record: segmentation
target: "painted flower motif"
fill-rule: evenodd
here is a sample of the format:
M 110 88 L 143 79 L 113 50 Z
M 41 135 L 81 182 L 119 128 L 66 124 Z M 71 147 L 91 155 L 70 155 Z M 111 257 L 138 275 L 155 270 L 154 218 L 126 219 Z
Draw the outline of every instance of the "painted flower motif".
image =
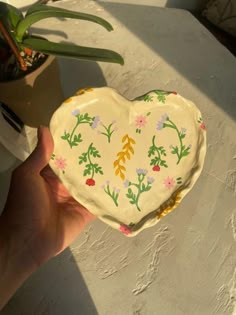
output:
M 99 116 L 95 116 L 94 120 L 91 127 L 92 127 L 92 129 L 98 128 L 97 127 L 100 121 L 100 117 Z
M 64 103 L 68 103 L 72 101 L 72 97 L 67 98 L 65 101 L 64 99 Z
M 127 226 L 123 224 L 121 225 L 120 225 L 119 229 L 124 235 L 128 235 L 132 233 L 131 229 Z
M 158 121 L 156 129 L 159 130 L 161 130 L 163 127 L 163 122 L 162 121 Z
M 177 92 L 174 91 L 170 93 L 173 93 L 171 94 L 177 95 Z
M 119 203 L 118 202 L 120 191 L 120 189 L 115 187 L 114 186 L 111 190 L 110 182 L 108 179 L 106 182 L 106 185 L 103 185 L 102 187 L 104 191 L 113 201 L 116 207 L 118 207 Z
M 57 169 L 64 171 L 66 167 L 66 159 L 62 158 L 55 158 L 55 164 Z
M 152 177 L 147 177 L 147 181 L 150 185 L 151 184 L 156 180 Z
M 81 95 L 85 93 L 85 89 L 79 89 L 76 94 L 79 95 Z
M 156 166 L 153 166 L 152 170 L 156 172 L 159 172 L 160 170 L 160 166 L 158 165 L 154 165 Z
M 85 93 L 86 91 L 91 92 L 89 91 L 93 91 L 93 88 L 85 88 L 83 89 L 79 89 L 76 94 L 77 95 L 81 95 Z
M 145 175 L 149 172 L 145 169 L 138 168 L 140 169 L 136 169 L 136 172 L 138 175 L 141 174 Z
M 168 116 L 169 115 L 166 114 L 162 115 L 161 119 L 158 121 L 156 129 L 159 130 L 161 130 L 163 127 L 165 121 L 167 120 Z
M 86 185 L 91 186 L 95 186 L 95 180 L 92 178 L 90 178 L 86 180 Z
M 169 176 L 163 181 L 165 182 L 163 182 L 166 188 L 169 189 L 173 188 L 175 184 L 175 182 L 174 178 L 170 178 Z
M 162 115 L 161 119 L 163 122 L 167 120 L 168 118 L 168 117 L 167 113 L 166 113 Z
M 179 191 L 180 192 L 176 193 L 172 200 L 172 204 L 169 205 L 158 214 L 157 217 L 159 219 L 163 218 L 164 216 L 171 212 L 174 208 L 178 206 L 181 200 L 181 192 Z
M 181 128 L 181 132 L 182 134 L 186 134 L 187 130 L 186 128 Z
M 140 128 L 145 127 L 145 126 L 147 122 L 146 117 L 142 115 L 141 115 L 135 118 L 137 119 L 135 121 L 136 127 Z
M 127 188 L 128 187 L 130 183 L 129 180 L 126 180 L 124 183 L 124 187 Z
M 73 110 L 71 113 L 73 116 L 76 116 L 80 114 L 80 110 L 78 109 Z
M 204 122 L 203 121 L 200 125 L 200 127 L 202 130 L 206 130 L 206 126 Z

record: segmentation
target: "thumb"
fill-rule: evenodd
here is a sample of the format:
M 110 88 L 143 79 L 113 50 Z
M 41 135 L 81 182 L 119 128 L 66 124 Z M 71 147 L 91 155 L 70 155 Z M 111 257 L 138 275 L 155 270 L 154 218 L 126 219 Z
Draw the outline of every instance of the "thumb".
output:
M 38 142 L 36 147 L 32 153 L 23 164 L 24 164 L 24 167 L 30 168 L 32 171 L 37 172 L 41 172 L 41 171 L 48 163 L 53 153 L 54 145 L 53 139 L 51 134 L 49 128 L 42 126 L 41 125 L 38 129 Z

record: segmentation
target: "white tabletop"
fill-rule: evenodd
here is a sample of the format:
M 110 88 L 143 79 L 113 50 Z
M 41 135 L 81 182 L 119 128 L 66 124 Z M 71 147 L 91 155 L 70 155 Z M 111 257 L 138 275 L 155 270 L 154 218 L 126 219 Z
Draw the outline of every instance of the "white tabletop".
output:
M 143 232 L 134 238 L 127 238 L 98 220 L 92 223 L 69 249 L 51 261 L 34 274 L 18 292 L 3 313 L 4 315 L 35 314 L 127 315 L 131 314 L 154 315 L 187 315 L 233 314 L 235 304 L 236 286 L 236 108 L 236 60 L 191 14 L 184 10 L 159 8 L 153 5 L 140 5 L 102 1 L 73 0 L 57 2 L 57 6 L 99 15 L 112 23 L 115 31 L 108 33 L 100 26 L 86 22 L 65 21 L 61 30 L 61 20 L 52 20 L 36 25 L 46 37 L 46 29 L 55 28 L 54 34 L 47 37 L 58 41 L 67 40 L 86 46 L 92 45 L 115 50 L 122 54 L 125 60 L 125 66 L 101 63 L 92 63 L 70 60 L 60 60 L 64 93 L 67 97 L 80 87 L 108 85 L 115 88 L 129 98 L 133 98 L 155 88 L 167 90 L 174 90 L 195 102 L 202 112 L 207 126 L 208 150 L 204 170 L 197 184 L 176 210 L 164 218 L 158 225 Z

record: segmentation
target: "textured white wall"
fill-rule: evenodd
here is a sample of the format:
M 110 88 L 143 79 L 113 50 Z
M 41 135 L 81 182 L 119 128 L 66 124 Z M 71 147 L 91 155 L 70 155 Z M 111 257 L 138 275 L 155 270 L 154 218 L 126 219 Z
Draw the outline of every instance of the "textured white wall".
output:
M 144 0 L 99 0 L 96 2 L 100 2 L 121 3 L 132 3 L 136 5 L 151 5 L 163 7 L 167 7 L 180 8 L 188 10 L 200 10 L 206 2 L 206 0 L 152 0 L 148 1 Z M 36 2 L 36 0 L 25 0 L 21 1 L 17 0 L 4 0 L 2 1 L 13 5 L 17 7 L 27 6 L 32 4 Z M 67 0 L 61 0 L 65 2 Z
M 189 10 L 199 10 L 203 7 L 206 2 L 206 0 L 148 0 L 150 1 L 144 0 L 98 0 L 98 2 L 118 3 L 126 3 L 138 5 L 142 5 L 155 6 L 164 7 L 179 8 Z
M 101 27 L 86 22 L 86 29 L 73 21 L 63 22 L 63 31 L 69 35 L 68 40 L 83 45 L 94 45 L 110 48 L 119 51 L 125 58 L 125 66 L 100 63 L 90 63 L 62 60 L 62 76 L 65 92 L 67 97 L 79 87 L 108 85 L 118 89 L 123 95 L 132 98 L 154 88 L 177 91 L 197 104 L 202 112 L 207 125 L 208 135 L 208 148 L 207 157 L 203 173 L 195 187 L 176 210 L 165 218 L 156 226 L 131 239 L 126 238 L 99 221 L 93 222 L 82 234 L 69 250 L 51 261 L 29 279 L 12 300 L 2 314 L 7 315 L 40 315 L 45 314 L 68 315 L 129 315 L 133 314 L 152 315 L 233 315 L 236 298 L 236 210 L 235 202 L 236 190 L 236 151 L 235 136 L 232 131 L 236 128 L 235 92 L 236 73 L 232 70 L 236 66 L 234 57 L 188 12 L 175 9 L 165 9 L 149 6 L 151 0 L 144 5 L 133 5 L 83 0 L 58 1 L 59 6 L 100 15 L 111 22 L 115 30 L 111 33 L 105 32 Z M 61 22 L 48 20 L 39 24 L 39 29 L 45 28 L 61 31 Z M 54 32 L 53 36 L 61 40 L 60 33 Z
M 108 33 L 98 25 L 85 22 L 87 27 L 80 27 L 73 21 L 64 21 L 63 30 L 69 35 L 68 40 L 83 45 L 94 45 L 118 50 L 125 58 L 125 66 L 100 63 L 90 63 L 61 59 L 63 86 L 67 97 L 80 87 L 109 85 L 117 89 L 124 95 L 132 98 L 152 89 L 176 90 L 185 97 L 194 101 L 202 112 L 207 125 L 208 149 L 204 170 L 197 184 L 177 209 L 167 216 L 156 226 L 131 239 L 125 237 L 97 220 L 87 227 L 71 248 L 45 265 L 28 280 L 11 301 L 1 315 L 66 315 L 214 315 L 234 315 L 236 310 L 236 147 L 235 139 L 236 119 L 235 97 L 236 59 L 187 11 L 163 9 L 148 6 L 153 0 L 145 0 L 146 4 L 140 5 L 120 5 L 113 3 L 83 0 L 59 1 L 59 6 L 100 15 L 114 25 L 114 32 Z M 65 40 L 61 35 L 61 22 L 48 20 L 38 27 L 55 30 L 52 39 Z

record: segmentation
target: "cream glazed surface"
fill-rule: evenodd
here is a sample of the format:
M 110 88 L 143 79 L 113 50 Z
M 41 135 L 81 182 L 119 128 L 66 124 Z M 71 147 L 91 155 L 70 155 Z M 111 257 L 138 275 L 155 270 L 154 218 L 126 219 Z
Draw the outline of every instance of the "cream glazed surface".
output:
M 186 194 L 190 191 L 197 180 L 202 170 L 206 152 L 206 129 L 200 111 L 191 101 L 185 99 L 175 92 L 170 92 L 159 90 L 153 90 L 133 100 L 129 100 L 120 95 L 116 90 L 108 87 L 92 88 L 79 90 L 76 95 L 69 98 L 58 108 L 51 119 L 50 126 L 55 146 L 50 166 L 74 198 L 91 212 L 108 224 L 128 236 L 134 236 L 142 230 L 155 224 L 164 216 L 176 208 Z

